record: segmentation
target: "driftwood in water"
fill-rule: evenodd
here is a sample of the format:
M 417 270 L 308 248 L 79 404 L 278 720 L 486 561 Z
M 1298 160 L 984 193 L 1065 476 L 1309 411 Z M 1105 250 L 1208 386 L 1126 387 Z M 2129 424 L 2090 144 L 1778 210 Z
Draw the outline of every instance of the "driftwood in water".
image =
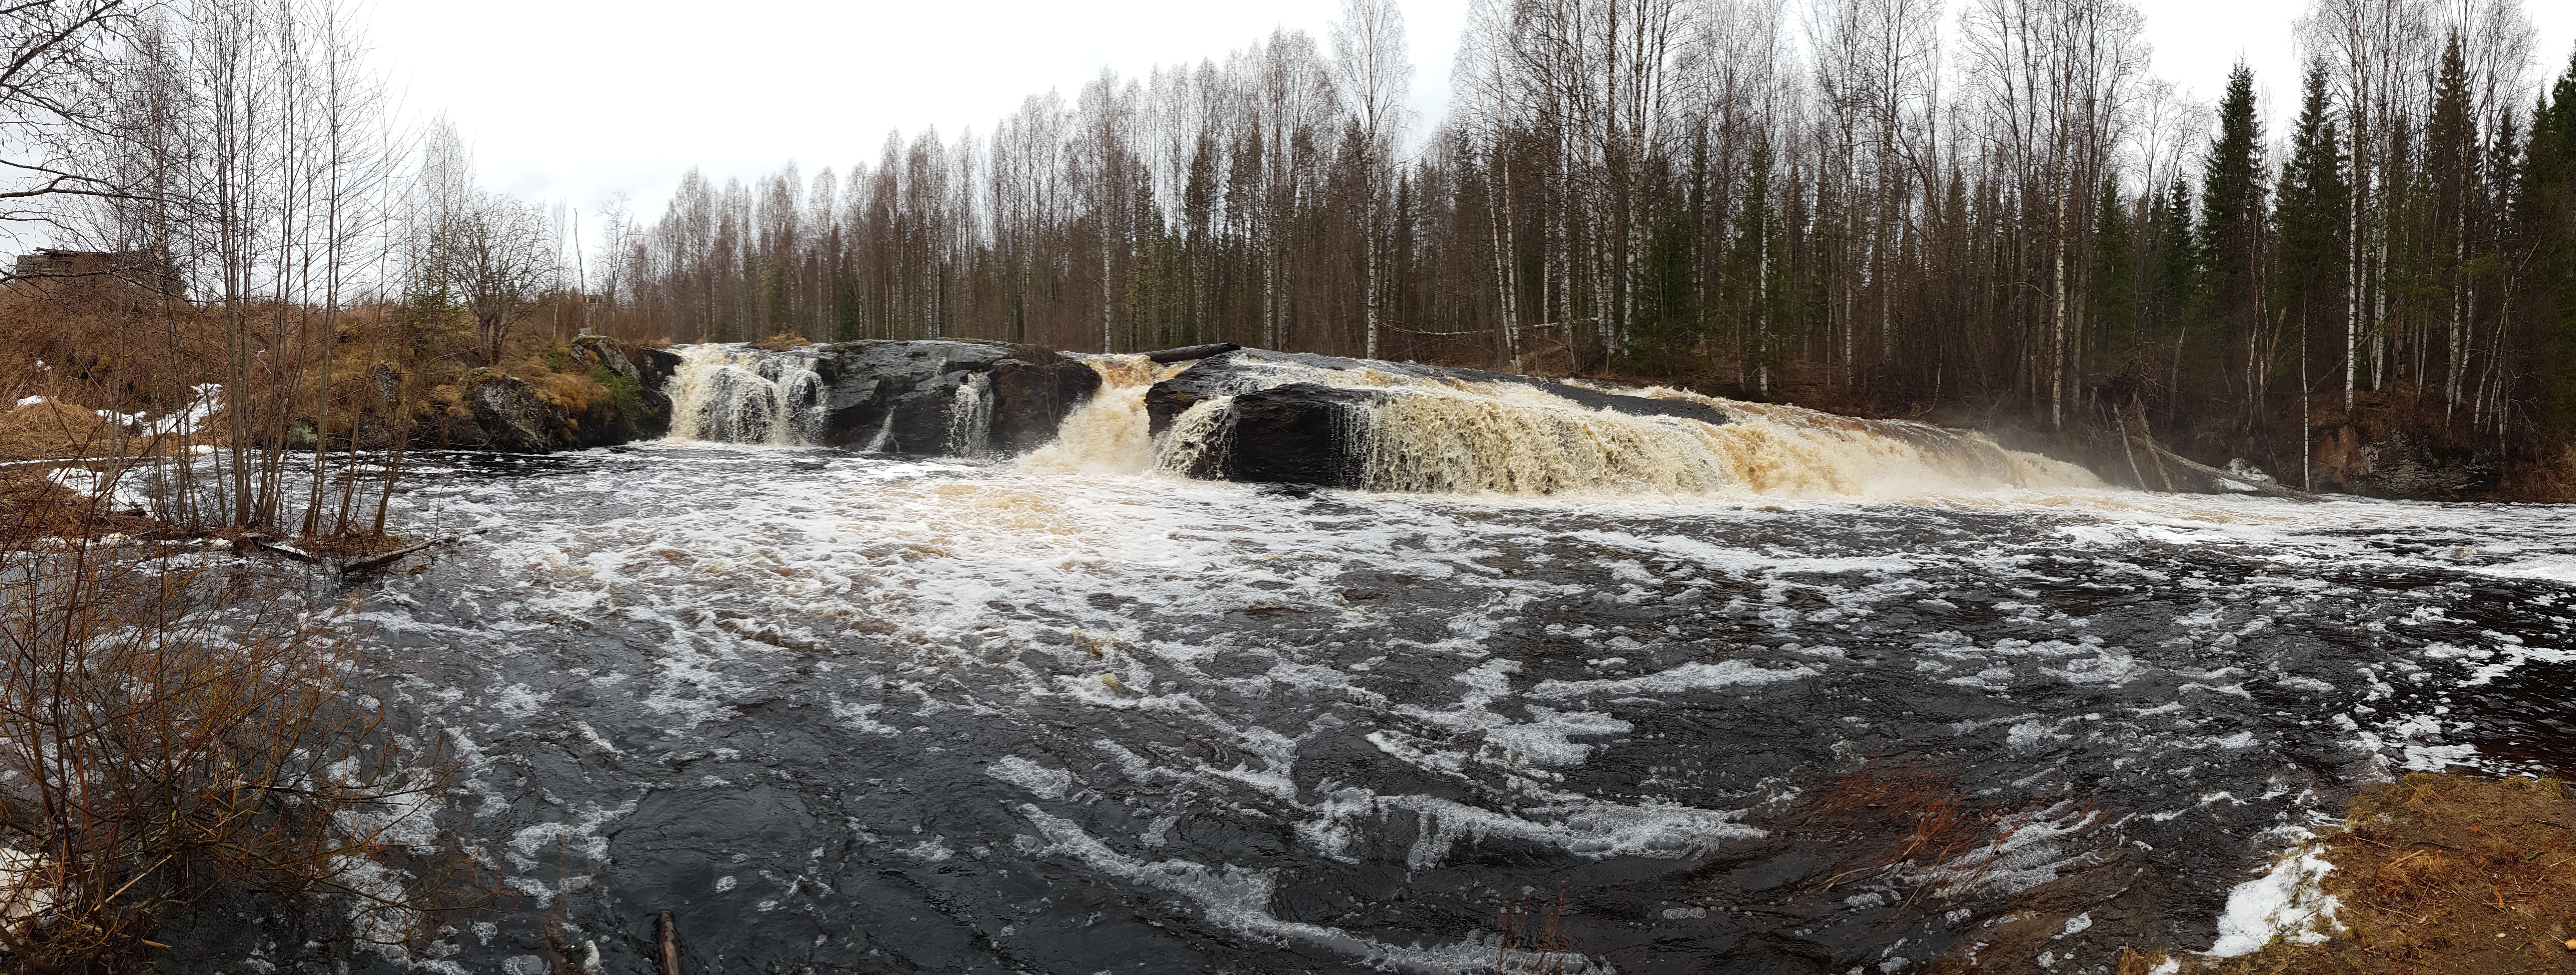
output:
M 1145 358 L 1151 362 L 1164 364 L 1208 358 L 1220 354 L 1237 350 L 1242 347 L 1234 343 L 1213 343 L 1168 349 L 1146 353 Z
M 346 562 L 340 566 L 341 573 L 345 575 L 362 573 L 388 566 L 407 556 L 441 544 L 453 543 L 459 540 L 455 535 L 419 543 L 390 552 Z
M 2306 502 L 2319 502 L 2324 500 L 2321 496 L 2274 482 L 2257 480 L 2189 460 L 2165 448 L 2156 442 L 2147 428 L 2140 409 L 2134 433 L 2130 428 L 2130 418 L 2123 413 L 2120 418 L 2125 448 L 2131 441 L 2143 447 L 2158 464 L 2169 462 L 2186 470 L 2220 480 L 2238 484 L 2268 495 Z M 2133 474 L 2136 465 L 2132 459 Z
M 656 922 L 661 975 L 680 975 L 681 969 L 678 949 L 676 943 L 676 923 L 672 912 L 668 910 L 659 911 Z
M 258 535 L 243 535 L 236 543 L 236 550 L 254 550 L 276 555 L 296 561 L 311 564 L 318 564 L 321 560 L 318 556 L 276 540 Z

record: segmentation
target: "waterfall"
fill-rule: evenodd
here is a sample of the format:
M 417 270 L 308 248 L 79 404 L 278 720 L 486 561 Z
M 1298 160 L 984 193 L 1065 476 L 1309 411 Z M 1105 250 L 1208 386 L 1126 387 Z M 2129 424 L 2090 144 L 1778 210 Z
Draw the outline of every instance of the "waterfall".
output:
M 1333 433 L 1358 466 L 1360 485 L 1368 490 L 1546 495 L 1577 493 L 1895 498 L 2004 489 L 2084 489 L 2104 486 L 2091 473 L 2073 464 L 2003 448 L 1982 434 L 1905 421 L 1864 420 L 1793 407 L 1727 400 L 1664 387 L 1636 388 L 1505 380 L 1483 381 L 1367 367 L 1335 368 L 1270 358 L 1251 358 L 1231 365 L 1261 373 L 1264 388 L 1299 382 L 1373 393 L 1339 405 Z M 1063 422 L 1056 442 L 1022 460 L 1024 466 L 1045 470 L 1186 474 L 1233 449 L 1232 398 L 1203 398 L 1176 417 L 1160 438 L 1147 435 L 1146 391 L 1191 364 L 1160 367 L 1134 355 L 1088 358 L 1103 379 L 1102 390 Z M 1591 408 L 1552 389 L 1697 403 L 1733 419 L 1728 423 Z
M 808 357 L 787 353 L 758 352 L 739 345 L 699 344 L 682 349 L 682 362 L 670 383 L 673 414 L 669 439 L 784 445 L 812 443 L 820 422 L 820 379 Z
M 1708 404 L 1735 421 L 1717 425 L 1683 417 L 1636 415 L 1588 408 L 1519 383 L 1404 383 L 1382 404 L 1352 407 L 1351 435 L 1361 450 L 1364 485 L 1373 490 L 1467 492 L 1543 495 L 1582 491 L 1647 492 L 1662 495 L 1750 494 L 1817 497 L 1895 498 L 2009 488 L 2054 489 L 2099 488 L 2103 483 L 2079 466 L 2001 447 L 1983 434 L 1908 422 L 1863 420 L 1799 408 L 1734 401 L 1664 388 L 1597 391 Z
M 990 374 L 978 372 L 965 375 L 949 405 L 946 451 L 953 456 L 973 458 L 983 456 L 989 452 L 990 435 L 993 423 L 993 403 Z
M 1101 376 L 1101 387 L 1063 419 L 1055 440 L 1021 459 L 1024 468 L 1061 472 L 1083 471 L 1120 474 L 1145 474 L 1157 469 L 1158 453 L 1143 400 L 1153 384 L 1187 367 L 1190 363 L 1156 364 L 1139 355 L 1098 355 L 1082 360 Z
M 877 430 L 863 446 L 862 451 L 876 453 L 886 451 L 892 443 L 895 415 L 893 410 L 887 410 Z
M 2086 489 L 2103 485 L 2081 467 L 2002 447 L 1983 434 L 1905 421 L 1863 420 L 1794 407 L 1727 400 L 1664 387 L 1615 387 L 1574 380 L 1555 382 L 1398 364 L 1245 352 L 1222 361 L 1229 388 L 1198 398 L 1152 435 L 1149 392 L 1203 363 L 1159 364 L 1137 355 L 1077 356 L 1101 378 L 1098 390 L 1064 417 L 1053 441 L 1018 459 L 1024 469 L 1059 472 L 1214 476 L 1230 458 L 1269 447 L 1258 433 L 1237 431 L 1237 397 L 1293 384 L 1326 387 L 1307 415 L 1328 426 L 1332 463 L 1353 486 L 1375 491 L 1545 495 L 1775 496 L 1889 499 L 2010 489 Z M 740 345 L 686 346 L 672 383 L 673 439 L 794 445 L 821 441 L 823 389 L 813 353 L 757 351 Z M 951 457 L 991 455 L 997 396 L 990 373 L 966 370 L 939 413 L 927 417 Z M 879 452 L 921 433 L 891 407 L 858 444 Z

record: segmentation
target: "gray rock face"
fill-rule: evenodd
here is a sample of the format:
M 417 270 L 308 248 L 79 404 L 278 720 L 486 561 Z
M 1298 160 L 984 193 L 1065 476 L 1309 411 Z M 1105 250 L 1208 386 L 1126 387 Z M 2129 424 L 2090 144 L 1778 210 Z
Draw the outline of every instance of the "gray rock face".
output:
M 1099 375 L 1086 365 L 1039 346 L 959 340 L 872 340 L 749 353 L 750 360 L 702 380 L 706 385 L 686 408 L 696 410 L 696 428 L 707 438 L 746 441 L 770 440 L 777 424 L 789 425 L 788 441 L 886 452 L 960 457 L 1018 453 L 1048 442 L 1066 414 L 1097 390 Z
M 513 453 L 538 453 L 606 446 L 662 436 L 670 428 L 671 401 L 663 389 L 681 361 L 668 351 L 629 345 L 604 336 L 585 336 L 570 344 L 571 371 L 602 380 L 607 396 L 593 395 L 579 411 L 545 397 L 527 381 L 479 367 L 457 377 L 456 390 L 463 417 L 439 410 L 416 435 L 439 446 Z M 381 400 L 390 401 L 399 379 L 387 366 L 368 376 Z M 389 437 L 380 431 L 362 430 L 361 446 L 389 446 Z
M 606 336 L 584 336 L 574 339 L 569 348 L 576 369 L 604 371 L 634 385 L 633 401 L 612 403 L 618 415 L 599 425 L 608 429 L 592 430 L 592 424 L 584 424 L 582 446 L 600 446 L 633 440 L 654 439 L 667 435 L 671 424 L 673 403 L 664 389 L 682 361 L 679 356 L 666 350 L 630 345 Z
M 1210 444 L 1192 454 L 1182 473 L 1195 478 L 1261 483 L 1303 484 L 1339 488 L 1365 487 L 1365 466 L 1351 432 L 1361 423 L 1361 410 L 1388 401 L 1394 394 L 1379 390 L 1338 388 L 1314 383 L 1293 383 L 1234 394 L 1225 425 Z
M 575 338 L 568 348 L 573 360 L 584 368 L 599 367 L 637 383 L 647 389 L 660 391 L 682 363 L 681 357 L 666 350 L 630 345 L 611 337 L 592 335 Z
M 577 440 L 568 410 L 539 398 L 534 388 L 524 380 L 478 368 L 467 372 L 458 382 L 459 395 L 474 420 L 470 430 L 451 427 L 446 438 L 453 444 L 513 453 L 540 453 L 572 447 Z
M 2339 490 L 2380 499 L 2459 500 L 2483 495 L 2497 488 L 2499 470 L 2486 451 L 2437 446 L 2420 434 L 2396 429 L 2347 426 L 2326 435 L 2319 445 L 2319 481 Z

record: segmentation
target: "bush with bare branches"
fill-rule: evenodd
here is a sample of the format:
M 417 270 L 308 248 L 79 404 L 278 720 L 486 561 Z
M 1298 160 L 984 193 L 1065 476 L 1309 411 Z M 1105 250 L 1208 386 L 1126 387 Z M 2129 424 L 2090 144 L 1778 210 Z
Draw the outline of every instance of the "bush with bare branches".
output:
M 353 639 L 356 600 L 315 599 L 271 564 L 78 532 L 28 516 L 46 506 L 20 504 L 0 519 L 0 948 L 17 971 L 120 970 L 149 967 L 155 931 L 220 899 L 250 898 L 266 911 L 301 910 L 327 918 L 337 937 L 393 945 L 420 938 L 436 928 L 438 911 L 460 907 L 471 853 L 432 822 L 453 766 L 435 745 L 398 734 L 366 690 Z

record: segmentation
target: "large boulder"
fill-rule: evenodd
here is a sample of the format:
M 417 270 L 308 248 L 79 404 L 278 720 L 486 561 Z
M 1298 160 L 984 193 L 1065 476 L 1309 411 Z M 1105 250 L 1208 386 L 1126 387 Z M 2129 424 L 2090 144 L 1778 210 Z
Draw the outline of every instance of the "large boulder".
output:
M 1406 396 L 1435 394 L 1443 386 L 1472 393 L 1495 391 L 1495 386 L 1520 386 L 1555 397 L 1556 404 L 1513 396 L 1490 399 L 1496 409 L 1569 409 L 1694 420 L 1714 425 L 1731 422 L 1725 413 L 1702 402 L 1631 395 L 1561 381 L 1477 370 L 1246 349 L 1210 356 L 1154 386 L 1145 394 L 1149 423 L 1156 437 L 1165 437 L 1167 462 L 1180 472 L 1197 478 L 1355 488 L 1370 487 L 1371 464 L 1402 466 L 1402 459 L 1372 456 L 1384 443 L 1376 427 L 1384 406 Z M 1215 400 L 1224 404 L 1188 423 L 1182 421 L 1192 407 Z
M 1365 488 L 1365 457 L 1353 434 L 1364 427 L 1366 411 L 1399 395 L 1385 390 L 1342 388 L 1303 381 L 1234 394 L 1216 428 L 1200 434 L 1193 443 L 1179 445 L 1177 468 L 1189 477 L 1247 482 L 1306 484 L 1338 488 Z
M 456 385 L 459 402 L 472 421 L 466 424 L 450 423 L 443 438 L 452 445 L 515 453 L 541 453 L 576 447 L 578 436 L 569 410 L 540 396 L 533 386 L 524 380 L 477 367 L 462 375 Z
M 1153 387 L 1145 398 L 1152 431 L 1160 436 L 1177 416 L 1199 401 L 1299 383 L 1314 383 L 1317 376 L 1335 379 L 1321 386 L 1348 390 L 1355 384 L 1382 384 L 1395 389 L 1418 380 L 1464 386 L 1472 384 L 1513 384 L 1529 387 L 1586 408 L 1640 416 L 1675 416 L 1720 425 L 1732 420 L 1723 411 L 1696 401 L 1625 395 L 1560 380 L 1470 369 L 1242 348 L 1208 357 Z M 1358 402 L 1347 397 L 1325 397 L 1312 393 L 1300 401 L 1312 404 Z
M 683 361 L 680 356 L 667 350 L 629 344 L 609 336 L 588 335 L 574 338 L 568 348 L 571 360 L 583 369 L 602 368 L 651 390 L 661 391 Z
M 1028 360 L 1014 358 L 997 361 L 991 370 L 990 390 L 993 400 L 989 448 L 1003 454 L 1025 453 L 1053 441 L 1065 417 L 1097 392 L 1101 384 L 1100 373 L 1080 361 L 1052 355 Z
M 616 414 L 583 426 L 583 446 L 595 446 L 659 438 L 669 433 L 673 403 L 665 388 L 681 364 L 681 357 L 666 350 L 629 344 L 607 336 L 589 335 L 575 338 L 569 346 L 570 360 L 577 370 L 588 372 L 609 390 L 609 408 Z

